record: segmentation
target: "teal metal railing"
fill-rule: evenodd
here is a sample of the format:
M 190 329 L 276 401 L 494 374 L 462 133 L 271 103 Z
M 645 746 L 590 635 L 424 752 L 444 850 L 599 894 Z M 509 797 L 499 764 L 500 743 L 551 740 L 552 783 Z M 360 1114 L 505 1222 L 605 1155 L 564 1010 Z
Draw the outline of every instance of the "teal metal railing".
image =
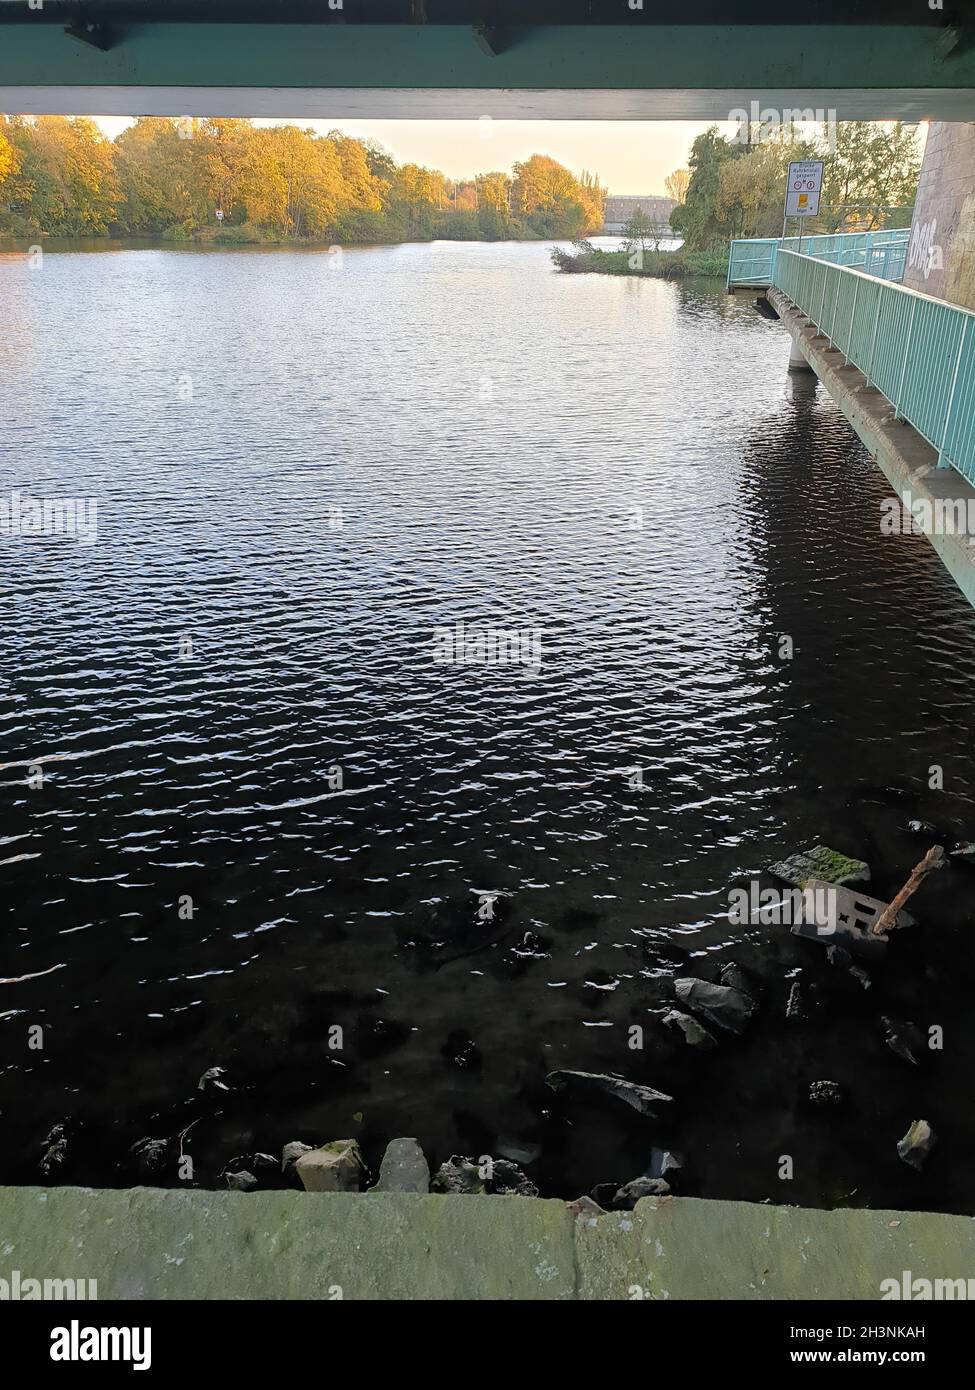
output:
M 799 237 L 738 240 L 731 242 L 727 282 L 729 289 L 734 285 L 771 285 L 778 249 L 794 251 L 834 264 L 859 269 L 884 280 L 900 280 L 904 271 L 910 232 L 907 228 L 862 233 L 841 233 Z
M 938 452 L 938 466 L 952 466 L 975 484 L 975 312 L 825 260 L 780 248 L 776 255 L 772 281 L 829 340 L 891 403 L 898 417 L 908 421 Z

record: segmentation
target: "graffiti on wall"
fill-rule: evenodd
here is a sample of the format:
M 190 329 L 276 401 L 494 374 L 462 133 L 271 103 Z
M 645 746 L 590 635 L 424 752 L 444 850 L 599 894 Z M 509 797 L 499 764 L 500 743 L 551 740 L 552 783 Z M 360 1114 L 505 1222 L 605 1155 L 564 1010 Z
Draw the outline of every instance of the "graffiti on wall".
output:
M 910 269 L 920 271 L 926 281 L 933 270 L 940 270 L 944 268 L 944 260 L 942 246 L 935 240 L 937 229 L 937 219 L 932 219 L 922 223 L 916 221 L 912 229 L 908 250 L 907 264 Z

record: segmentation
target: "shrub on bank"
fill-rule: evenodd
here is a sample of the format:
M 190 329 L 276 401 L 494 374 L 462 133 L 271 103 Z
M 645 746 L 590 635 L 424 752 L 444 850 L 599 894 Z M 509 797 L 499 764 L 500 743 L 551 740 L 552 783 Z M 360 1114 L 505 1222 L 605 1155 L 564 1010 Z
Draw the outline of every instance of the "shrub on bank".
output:
M 609 251 L 596 248 L 586 241 L 574 242 L 574 251 L 570 252 L 561 247 L 553 248 L 552 259 L 557 269 L 564 273 L 596 273 L 664 278 L 683 278 L 694 276 L 725 278 L 728 260 L 724 254 L 706 251 L 688 251 L 683 248 L 673 251 L 631 251 L 625 250 Z

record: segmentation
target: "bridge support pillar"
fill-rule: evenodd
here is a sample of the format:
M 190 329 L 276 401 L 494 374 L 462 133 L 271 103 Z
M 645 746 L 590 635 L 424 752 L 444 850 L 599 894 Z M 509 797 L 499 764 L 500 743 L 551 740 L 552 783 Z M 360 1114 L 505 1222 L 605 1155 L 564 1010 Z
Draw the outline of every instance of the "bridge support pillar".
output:
M 814 370 L 800 349 L 797 340 L 790 336 L 790 351 L 788 367 L 788 372 L 810 372 L 814 374 Z

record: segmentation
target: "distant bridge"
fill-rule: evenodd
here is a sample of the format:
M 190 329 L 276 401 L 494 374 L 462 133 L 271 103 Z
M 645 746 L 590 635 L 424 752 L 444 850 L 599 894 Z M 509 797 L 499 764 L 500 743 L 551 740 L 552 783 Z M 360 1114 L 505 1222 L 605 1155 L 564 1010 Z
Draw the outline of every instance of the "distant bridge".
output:
M 652 224 L 656 232 L 668 232 L 670 228 L 670 215 L 676 204 L 675 200 L 659 195 L 612 195 L 606 197 L 604 208 L 604 234 L 620 235 L 636 212 L 643 212 Z

